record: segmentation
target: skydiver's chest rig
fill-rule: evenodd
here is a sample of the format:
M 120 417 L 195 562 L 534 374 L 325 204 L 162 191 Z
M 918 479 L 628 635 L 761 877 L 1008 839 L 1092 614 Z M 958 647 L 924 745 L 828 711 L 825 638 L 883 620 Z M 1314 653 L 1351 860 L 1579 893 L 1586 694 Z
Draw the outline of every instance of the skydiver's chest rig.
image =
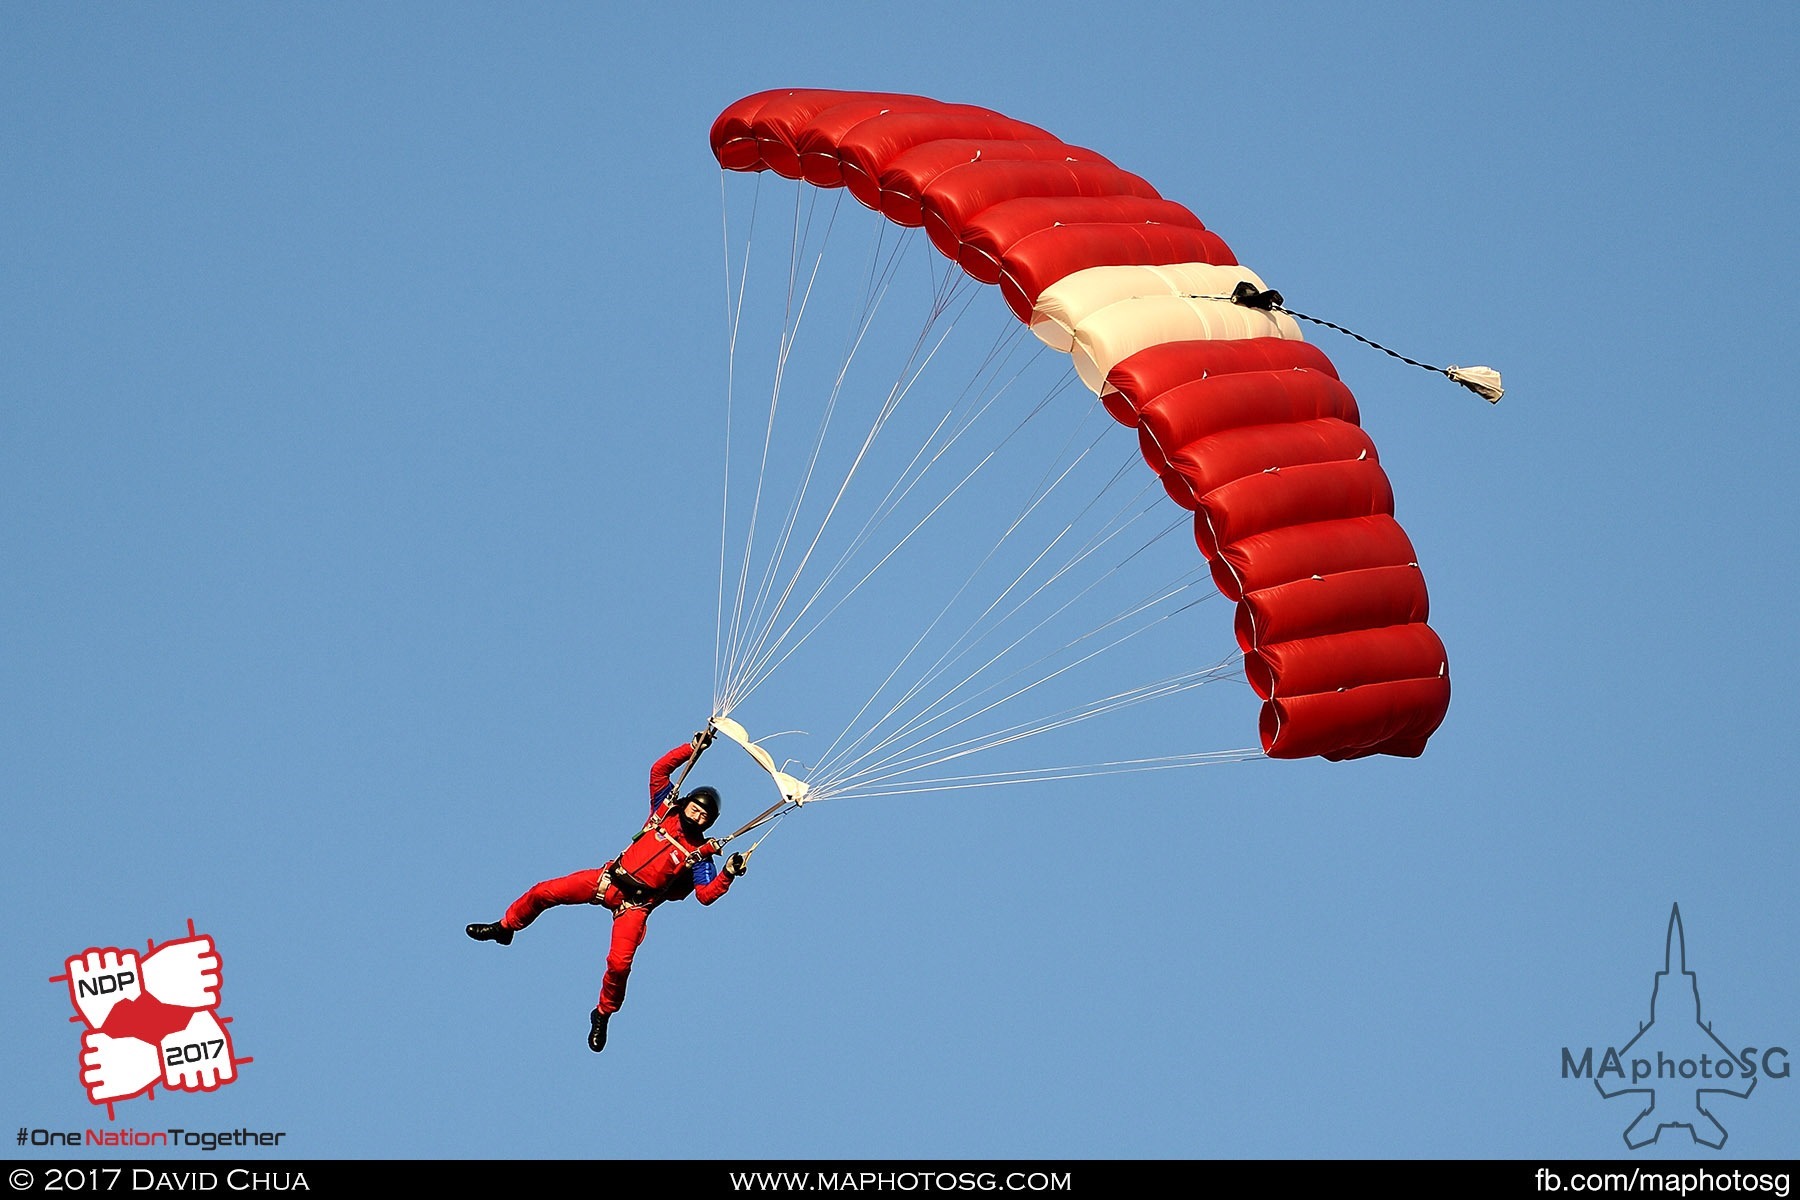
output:
M 703 857 L 701 849 L 686 842 L 671 809 L 659 806 L 629 844 L 602 873 L 595 901 L 616 909 L 652 907 L 666 898 L 685 872 Z M 617 892 L 617 904 L 608 895 L 609 890 Z

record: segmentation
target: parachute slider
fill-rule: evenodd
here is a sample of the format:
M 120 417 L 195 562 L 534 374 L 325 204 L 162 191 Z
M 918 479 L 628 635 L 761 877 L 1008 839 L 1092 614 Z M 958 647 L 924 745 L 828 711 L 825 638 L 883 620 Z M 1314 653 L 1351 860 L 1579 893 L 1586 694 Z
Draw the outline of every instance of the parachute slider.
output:
M 718 716 L 711 718 L 709 723 L 712 728 L 737 743 L 771 776 L 785 804 L 803 804 L 808 798 L 808 784 L 777 768 L 770 753 L 752 741 L 743 726 L 731 718 Z

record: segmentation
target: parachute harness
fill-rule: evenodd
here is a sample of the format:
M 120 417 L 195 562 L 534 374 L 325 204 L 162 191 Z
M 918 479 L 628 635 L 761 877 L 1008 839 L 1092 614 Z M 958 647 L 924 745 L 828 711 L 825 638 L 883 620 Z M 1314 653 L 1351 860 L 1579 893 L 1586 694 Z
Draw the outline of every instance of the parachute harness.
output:
M 599 876 L 592 904 L 603 904 L 605 894 L 609 888 L 618 887 L 626 899 L 615 909 L 615 915 L 637 908 L 652 909 L 662 902 L 662 896 L 639 882 L 619 864 L 624 852 L 613 858 Z M 683 799 L 681 789 L 683 782 L 705 748 L 701 744 L 684 764 L 680 773 L 672 782 L 667 798 L 653 807 L 648 818 L 627 844 L 627 851 L 648 834 L 654 841 L 672 846 L 676 845 L 662 828 L 662 822 L 679 807 Z M 683 851 L 682 867 L 689 870 L 705 856 L 701 851 Z
M 624 855 L 623 851 L 609 862 L 598 878 L 594 896 L 590 903 L 603 904 L 607 890 L 617 887 L 625 900 L 613 911 L 615 916 L 633 909 L 651 910 L 661 901 L 661 897 L 642 884 L 619 864 Z M 659 823 L 668 816 L 679 799 L 679 780 L 669 799 L 653 808 L 643 827 L 628 841 L 627 851 L 647 834 L 660 843 L 668 840 Z M 697 857 L 690 855 L 685 865 L 690 867 Z
M 1260 290 L 1248 280 L 1239 282 L 1230 296 L 1194 296 L 1189 298 L 1227 300 L 1240 306 L 1266 311 L 1276 311 L 1335 330 L 1410 365 L 1444 375 L 1493 403 L 1498 403 L 1503 394 L 1500 372 L 1488 367 L 1439 367 L 1417 361 L 1332 322 L 1295 311 L 1284 306 L 1282 294 L 1272 289 Z

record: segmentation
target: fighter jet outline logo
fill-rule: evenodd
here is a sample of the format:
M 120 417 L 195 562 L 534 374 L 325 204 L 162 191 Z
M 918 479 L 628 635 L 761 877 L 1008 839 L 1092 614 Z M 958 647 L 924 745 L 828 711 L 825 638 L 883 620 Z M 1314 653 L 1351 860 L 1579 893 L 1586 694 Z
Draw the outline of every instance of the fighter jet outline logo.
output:
M 1653 976 L 1649 1021 L 1639 1023 L 1638 1031 L 1616 1054 L 1637 1063 L 1647 1051 L 1654 1050 L 1660 1079 L 1665 1065 L 1675 1064 L 1674 1083 L 1681 1086 L 1607 1088 L 1598 1075 L 1592 1081 L 1603 1099 L 1639 1094 L 1646 1104 L 1624 1131 L 1624 1141 L 1633 1150 L 1658 1142 L 1664 1129 L 1686 1128 L 1695 1142 L 1716 1149 L 1722 1148 L 1729 1135 L 1705 1101 L 1710 1094 L 1748 1098 L 1758 1079 L 1751 1073 L 1741 1090 L 1720 1082 L 1734 1073 L 1738 1058 L 1713 1031 L 1712 1023 L 1703 1018 L 1697 975 L 1687 967 L 1684 929 L 1677 903 L 1672 908 L 1666 939 L 1664 968 Z M 1695 1086 L 1681 1069 L 1699 1063 L 1709 1086 Z M 1680 1098 L 1692 1108 L 1664 1109 L 1664 1093 Z M 1718 1075 L 1705 1070 L 1707 1065 L 1720 1061 L 1734 1065 Z M 1665 1038 L 1681 1043 L 1680 1053 L 1670 1054 Z M 1629 1052 L 1644 1041 L 1644 1048 L 1635 1058 Z M 1680 1013 L 1669 1013 L 1670 1004 L 1680 1006 Z M 1699 1046 L 1698 1054 L 1689 1052 L 1686 1046 Z
M 91 947 L 66 959 L 64 974 L 50 977 L 50 983 L 66 983 L 76 1014 L 69 1021 L 83 1025 L 78 1077 L 92 1104 L 105 1106 L 110 1121 L 116 1104 L 141 1095 L 154 1099 L 155 1086 L 190 1092 L 211 1092 L 237 1079 L 237 1068 L 254 1060 L 236 1056 L 228 1028 L 233 1018 L 220 1016 L 221 961 L 210 935 L 198 934 L 190 918 L 186 936 L 158 944 L 151 938 L 143 955 L 133 949 Z

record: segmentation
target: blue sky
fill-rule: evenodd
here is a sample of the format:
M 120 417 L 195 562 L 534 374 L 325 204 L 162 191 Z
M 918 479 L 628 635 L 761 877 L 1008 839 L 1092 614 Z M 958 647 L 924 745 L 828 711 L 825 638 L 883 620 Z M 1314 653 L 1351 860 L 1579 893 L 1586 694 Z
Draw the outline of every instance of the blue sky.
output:
M 1793 11 L 1783 6 L 1243 7 L 1049 2 L 1022 9 L 536 5 L 7 5 L 6 186 L 0 189 L 0 784 L 6 793 L 4 1063 L 20 1127 L 75 1130 L 105 1123 L 77 1083 L 78 1032 L 56 975 L 71 954 L 180 936 L 190 919 L 217 941 L 242 1076 L 220 1092 L 125 1102 L 115 1125 L 277 1129 L 298 1157 L 728 1158 L 1777 1157 L 1794 1154 L 1800 1082 L 1774 1077 L 1714 1108 L 1731 1139 L 1715 1152 L 1675 1131 L 1633 1153 L 1620 1137 L 1636 1108 L 1559 1074 L 1561 1048 L 1625 1043 L 1648 1012 L 1671 904 L 1680 904 L 1705 1015 L 1729 1045 L 1800 1047 L 1792 735 L 1795 411 L 1779 333 L 1795 319 Z M 600 863 L 636 827 L 647 765 L 709 715 L 717 622 L 727 354 L 721 228 L 756 186 L 713 163 L 707 128 L 740 95 L 785 85 L 904 91 L 989 106 L 1101 152 L 1196 212 L 1289 303 L 1431 363 L 1490 363 L 1507 378 L 1498 406 L 1325 330 L 1308 329 L 1355 391 L 1419 553 L 1455 686 L 1448 719 L 1419 760 L 1268 762 L 821 803 L 782 822 L 724 903 L 659 911 L 605 1055 L 582 1046 L 607 932 L 598 909 L 557 910 L 504 950 L 462 936 L 537 879 Z M 1229 682 L 1122 724 L 1093 722 L 1036 751 L 1053 763 L 1254 745 L 1254 699 Z M 846 617 L 848 639 L 738 714 L 756 734 L 836 723 L 888 670 L 890 648 Z M 725 789 L 727 826 L 765 806 L 767 782 L 715 749 L 695 776 Z M 1229 605 L 1195 608 L 1200 654 L 1230 652 Z M 614 1118 L 622 1094 L 636 1111 L 695 1115 L 665 1127 Z M 927 569 L 875 597 L 909 610 Z

